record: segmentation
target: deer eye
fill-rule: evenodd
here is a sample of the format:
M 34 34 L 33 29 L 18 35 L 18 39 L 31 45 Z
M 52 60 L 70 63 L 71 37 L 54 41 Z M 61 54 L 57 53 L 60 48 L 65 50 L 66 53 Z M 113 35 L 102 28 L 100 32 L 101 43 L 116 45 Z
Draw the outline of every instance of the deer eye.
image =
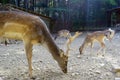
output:
M 110 32 L 110 36 L 112 33 L 113 32 Z

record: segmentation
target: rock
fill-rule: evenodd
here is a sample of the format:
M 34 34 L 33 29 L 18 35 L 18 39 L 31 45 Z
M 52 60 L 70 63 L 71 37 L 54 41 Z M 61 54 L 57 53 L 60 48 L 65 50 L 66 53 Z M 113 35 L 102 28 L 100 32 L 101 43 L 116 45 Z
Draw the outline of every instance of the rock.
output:
M 70 67 L 70 69 L 69 67 L 70 71 L 74 68 Z
M 92 69 L 89 69 L 89 71 L 92 71 Z
M 77 75 L 79 75 L 78 71 L 76 74 Z
M 110 74 L 111 73 L 106 73 L 106 76 L 109 76 Z
M 106 64 L 103 63 L 101 63 L 100 66 L 102 67 Z
M 77 58 L 80 58 L 82 56 L 78 55 Z
M 50 64 L 50 62 L 46 62 L 49 64 Z
M 81 60 L 84 62 L 86 60 Z
M 102 71 L 96 70 L 95 73 L 100 74 L 101 72 Z
M 4 80 L 1 78 L 0 76 L 0 80 Z
M 76 72 L 71 74 L 72 76 L 79 75 L 79 74 L 80 73 Z
M 115 78 L 115 80 L 120 80 L 120 78 Z
M 41 63 L 44 62 L 40 60 L 39 62 Z
M 75 76 L 75 73 L 70 74 L 73 76 Z
M 104 77 L 101 76 L 98 78 L 102 79 Z
M 14 78 L 14 80 L 20 80 L 18 78 Z
M 41 69 L 37 67 L 36 69 L 39 70 Z

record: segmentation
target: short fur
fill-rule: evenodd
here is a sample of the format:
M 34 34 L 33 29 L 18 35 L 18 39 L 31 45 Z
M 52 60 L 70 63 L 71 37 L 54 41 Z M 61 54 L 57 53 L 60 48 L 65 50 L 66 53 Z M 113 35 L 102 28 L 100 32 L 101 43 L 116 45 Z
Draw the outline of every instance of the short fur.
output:
M 103 40 L 107 39 L 111 41 L 111 40 L 113 37 L 115 33 L 115 31 L 110 29 L 102 31 L 96 31 L 92 33 L 87 35 L 83 43 L 80 47 L 79 50 L 81 55 L 82 53 L 83 55 L 83 52 L 89 44 L 90 45 L 91 45 L 92 48 L 94 43 L 95 42 L 99 42 L 100 43 L 102 48 L 105 48 L 105 41 Z
M 0 11 L 0 37 L 7 38 L 9 38 L 21 40 L 24 42 L 25 49 L 28 62 L 29 68 L 29 74 L 31 78 L 32 76 L 32 48 L 34 44 L 39 44 L 39 43 L 47 48 L 52 55 L 54 59 L 58 62 L 58 64 L 64 73 L 67 73 L 67 68 L 68 56 L 64 54 L 64 52 L 60 49 L 59 48 L 55 43 L 51 36 L 51 35 L 46 25 L 39 17 L 28 13 L 12 11 Z

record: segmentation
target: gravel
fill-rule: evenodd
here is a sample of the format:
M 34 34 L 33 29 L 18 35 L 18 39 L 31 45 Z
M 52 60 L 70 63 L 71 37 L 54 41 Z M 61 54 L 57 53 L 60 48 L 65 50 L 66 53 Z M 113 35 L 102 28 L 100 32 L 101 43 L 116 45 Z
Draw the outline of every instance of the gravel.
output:
M 91 50 L 90 46 L 86 49 L 84 54 L 80 56 L 79 52 L 79 48 L 83 41 L 86 35 L 86 33 L 84 33 L 77 38 L 75 40 L 71 45 L 71 48 L 73 48 L 73 52 L 72 50 L 69 55 L 68 69 L 68 73 L 66 74 L 62 73 L 62 72 L 59 67 L 55 60 L 54 60 L 49 52 L 44 47 L 36 45 L 33 48 L 33 58 L 32 62 L 33 70 L 33 75 L 35 76 L 35 80 L 115 80 L 115 78 L 118 79 L 115 72 L 114 73 L 114 68 L 116 65 L 119 69 L 120 61 L 120 43 L 119 45 L 120 37 L 120 32 L 116 33 L 112 41 L 112 42 L 106 40 L 106 50 L 104 58 L 101 51 L 98 56 L 97 53 L 97 51 L 100 47 L 99 43 L 95 43 L 94 46 L 95 47 Z M 30 80 L 29 76 L 28 75 L 28 66 L 26 56 L 24 50 L 24 46 L 22 42 L 20 41 L 19 43 L 13 44 L 8 44 L 8 46 L 6 46 L 3 44 L 0 45 L 0 80 Z M 65 50 L 65 47 L 66 39 L 62 38 L 58 38 L 55 42 L 61 48 Z M 119 73 L 118 71 L 117 73 Z

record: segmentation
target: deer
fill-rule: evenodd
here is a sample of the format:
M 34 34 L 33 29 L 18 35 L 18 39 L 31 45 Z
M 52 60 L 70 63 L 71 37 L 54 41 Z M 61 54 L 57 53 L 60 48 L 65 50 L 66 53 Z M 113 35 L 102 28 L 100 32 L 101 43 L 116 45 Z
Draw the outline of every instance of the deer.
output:
M 109 29 L 101 31 L 96 31 L 90 34 L 87 34 L 86 38 L 85 38 L 83 43 L 80 47 L 79 49 L 80 55 L 83 54 L 84 51 L 90 44 L 91 48 L 93 48 L 93 44 L 96 42 L 100 43 L 101 46 L 97 53 L 103 49 L 105 52 L 105 40 L 107 40 L 111 41 L 115 33 L 115 31 L 110 28 Z
M 67 47 L 66 54 L 69 54 L 69 51 L 73 49 L 70 48 L 70 45 L 78 36 L 82 34 L 82 32 L 76 31 L 74 35 L 69 37 L 67 41 L 66 42 Z
M 61 31 L 60 29 L 54 39 L 56 40 L 58 37 L 65 37 L 67 39 L 72 36 L 71 35 L 70 31 L 66 29 L 62 29 Z
M 62 71 L 63 73 L 67 73 L 68 54 L 65 54 L 65 52 L 57 46 L 55 42 L 52 38 L 52 36 L 44 21 L 38 16 L 25 12 L 15 11 L 0 11 L 0 37 L 11 39 L 19 40 L 23 41 L 24 45 L 24 49 L 25 51 L 28 63 L 28 67 L 29 77 L 32 78 L 33 78 L 32 71 L 32 49 L 35 44 L 40 44 L 46 48 L 52 56 L 55 61 L 57 61 L 58 65 Z

